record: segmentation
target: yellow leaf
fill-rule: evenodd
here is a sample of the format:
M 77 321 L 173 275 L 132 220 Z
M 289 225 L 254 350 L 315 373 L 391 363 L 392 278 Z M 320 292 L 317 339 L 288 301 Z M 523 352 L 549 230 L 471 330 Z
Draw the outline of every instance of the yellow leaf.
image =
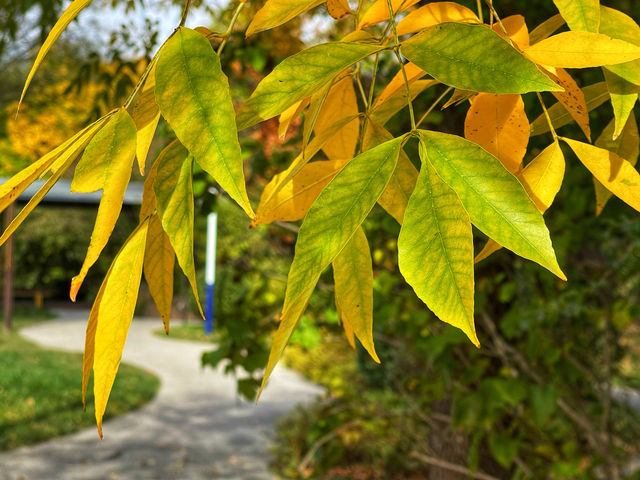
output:
M 397 90 L 381 104 L 376 102 L 370 113 L 370 117 L 380 124 L 383 125 L 398 112 L 407 106 L 407 97 L 405 88 L 404 87 Z M 412 101 L 425 90 L 440 83 L 436 80 L 416 80 L 411 83 L 409 87 L 410 94 Z
M 342 119 L 358 115 L 358 106 L 352 76 L 347 76 L 336 83 L 332 86 L 317 117 L 314 128 L 316 135 L 320 134 Z M 350 159 L 354 156 L 359 136 L 359 120 L 354 119 L 339 130 L 325 143 L 322 149 L 329 159 L 333 160 L 344 159 Z
M 156 198 L 154 188 L 154 184 L 156 180 L 158 166 L 160 162 L 156 161 L 153 165 L 144 181 L 143 188 L 143 195 L 139 215 L 139 223 L 141 223 L 150 216 L 153 215 L 156 210 Z M 170 145 L 177 142 L 175 139 Z
M 376 108 L 390 98 L 397 92 L 405 88 L 404 77 L 402 71 L 400 69 L 387 85 L 377 98 L 374 104 L 374 108 Z M 410 62 L 409 62 L 404 65 L 404 69 L 407 76 L 407 82 L 411 85 L 412 83 L 426 75 L 426 72 Z
M 598 180 L 611 192 L 626 203 L 640 212 L 640 176 L 632 164 L 614 153 L 604 149 L 567 138 L 561 137 L 572 149 L 576 155 L 580 160 L 594 176 Z
M 157 211 L 162 223 L 162 227 L 168 236 L 181 268 L 188 280 L 193 292 L 200 314 L 204 317 L 200 304 L 197 286 L 193 251 L 194 247 L 194 207 L 192 177 L 192 170 L 193 158 L 179 142 L 175 141 L 168 145 L 156 161 L 158 165 L 157 177 L 154 183 Z
M 57 21 L 48 35 L 39 51 L 35 61 L 28 75 L 19 101 L 18 108 L 19 109 L 28 88 L 37 70 L 52 46 L 67 26 L 86 6 L 90 4 L 92 0 L 73 0 Z
M 265 188 L 252 226 L 271 223 L 275 221 L 296 221 L 302 219 L 321 191 L 350 159 L 311 162 L 305 165 L 287 182 L 282 184 L 274 195 L 269 195 L 270 191 L 277 185 L 281 184 L 283 178 L 286 174 L 286 171 L 276 175 Z
M 331 137 L 345 125 L 358 117 L 347 117 L 332 125 L 332 126 L 313 138 L 306 148 L 296 157 L 288 168 L 278 176 L 277 181 L 272 181 L 264 188 L 261 199 L 261 203 L 267 203 L 271 202 L 271 198 L 278 194 L 291 180 L 320 150 Z
M 637 164 L 640 147 L 640 140 L 635 116 L 631 115 L 624 128 L 620 136 L 613 140 L 613 134 L 615 126 L 615 119 L 609 123 L 595 143 L 595 146 L 608 150 L 625 159 L 633 166 Z M 594 178 L 594 182 L 596 197 L 596 215 L 599 215 L 606 204 L 613 194 L 603 186 L 599 181 Z
M 640 58 L 640 47 L 622 40 L 615 39 L 606 35 L 582 31 L 569 31 L 552 36 L 537 43 L 525 50 L 525 54 L 536 63 L 553 67 L 574 68 L 584 68 L 618 64 L 634 60 Z
M 566 23 L 560 14 L 556 14 L 548 19 L 538 26 L 531 31 L 529 36 L 530 40 L 530 44 L 532 45 L 550 36 L 561 27 Z
M 519 49 L 524 50 L 530 46 L 530 41 L 529 34 L 525 19 L 522 15 L 512 15 L 501 20 L 501 22 L 493 24 L 493 30 L 495 31 L 504 38 L 505 37 L 504 30 L 506 30 L 508 36 L 516 45 Z
M 360 29 L 389 19 L 389 10 L 387 0 L 376 0 L 362 16 L 358 24 L 357 28 Z M 391 0 L 392 7 L 395 14 L 403 11 L 416 4 L 420 0 Z
M 78 146 L 81 145 L 85 146 L 111 115 L 112 114 L 108 114 L 79 132 L 59 146 L 16 174 L 1 185 L 0 186 L 0 212 L 4 211 L 27 187 L 48 170 L 54 166 L 66 163 L 70 154 L 78 151 Z M 57 171 L 58 167 L 53 170 Z
M 522 161 L 526 152 L 530 133 L 529 123 L 524 110 L 524 103 L 520 95 L 500 95 L 480 93 L 473 100 L 465 121 L 465 137 L 481 146 L 498 158 L 505 167 L 512 173 L 517 173 L 521 168 Z
M 4 244 L 7 240 L 23 222 L 66 171 L 75 161 L 77 157 L 92 139 L 96 132 L 92 130 L 88 130 L 65 150 L 61 152 L 59 157 L 55 161 L 58 165 L 56 170 L 35 195 L 33 195 L 27 204 L 22 209 L 5 230 L 0 238 L 0 246 Z
M 544 213 L 550 206 L 561 187 L 564 176 L 565 168 L 565 162 L 563 153 L 557 141 L 554 141 L 551 145 L 544 150 L 524 168 L 518 177 L 530 198 L 532 199 L 541 213 Z M 489 238 L 487 244 L 475 258 L 473 262 L 478 263 L 503 247 L 500 244 Z
M 88 145 L 83 156 L 77 165 L 71 187 L 71 191 L 87 193 L 102 189 L 102 196 L 87 253 L 80 272 L 71 280 L 70 297 L 74 302 L 78 291 L 90 269 L 107 243 L 119 216 L 125 191 L 130 177 L 136 149 L 136 130 L 134 122 L 125 109 L 120 109 L 94 137 Z
M 351 13 L 352 13 L 347 0 L 327 0 L 326 5 L 328 13 L 335 19 L 339 19 Z
M 598 32 L 600 23 L 600 0 L 553 0 L 560 13 L 567 23 L 570 29 L 576 31 L 581 31 Z
M 150 217 L 146 242 L 144 262 L 144 275 L 148 285 L 150 293 L 161 316 L 165 331 L 168 335 L 169 330 L 173 292 L 175 254 L 169 238 L 163 228 L 159 218 L 157 214 Z
M 375 351 L 373 336 L 373 277 L 372 262 L 369 245 L 364 230 L 360 226 L 354 234 L 351 239 L 332 263 L 335 286 L 335 301 L 346 331 L 352 331 L 375 362 L 381 363 Z
M 281 140 L 284 139 L 293 119 L 299 116 L 309 104 L 309 98 L 297 102 L 288 108 L 280 115 L 279 120 L 278 135 Z
M 377 202 L 400 224 L 402 224 L 406 208 L 410 197 L 415 187 L 418 175 L 418 171 L 408 157 L 405 152 L 401 149 L 396 167 L 390 180 Z M 380 144 L 393 139 L 393 136 L 383 127 L 370 119 L 365 133 L 363 143 L 363 151 L 368 150 Z
M 582 90 L 585 100 L 588 113 L 601 105 L 610 98 L 605 81 L 586 86 Z M 555 130 L 572 122 L 572 116 L 562 103 L 558 102 L 547 109 Z M 543 112 L 531 125 L 531 136 L 538 135 L 549 132 L 549 125 Z
M 403 35 L 416 32 L 434 25 L 445 22 L 474 23 L 480 23 L 478 18 L 474 12 L 467 8 L 455 2 L 434 2 L 423 6 L 411 12 L 403 19 L 398 24 L 397 29 L 398 35 Z
M 89 353 L 87 360 L 92 356 L 93 362 L 95 417 L 99 434 L 102 439 L 102 420 L 120 362 L 126 338 L 134 312 L 142 273 L 144 252 L 148 228 L 148 223 L 144 221 L 131 235 L 116 257 L 101 287 L 101 291 L 92 308 L 87 333 L 92 334 L 95 327 L 93 354 Z
M 524 168 L 519 178 L 525 189 L 542 214 L 549 208 L 560 189 L 563 181 L 565 169 L 565 160 L 561 148 L 556 140 L 551 145 L 544 150 Z
M 556 98 L 566 109 L 579 126 L 589 141 L 591 141 L 591 134 L 588 111 L 589 111 L 583 91 L 579 87 L 568 72 L 561 68 L 557 68 L 554 74 L 548 73 L 554 80 L 564 88 L 565 92 L 551 92 Z
M 342 315 L 337 306 L 337 309 L 338 315 L 341 320 L 345 333 L 348 342 L 352 349 L 356 350 L 355 337 L 353 330 L 350 325 L 343 320 L 342 319 Z
M 137 131 L 137 137 L 136 156 L 139 166 L 140 174 L 144 176 L 145 170 L 145 165 L 148 154 L 160 116 L 160 111 L 155 98 L 155 70 L 156 64 L 154 60 L 138 98 L 133 113 L 133 119 L 135 123 Z
M 299 15 L 323 3 L 326 0 L 267 0 L 264 5 L 255 15 L 248 27 L 246 33 L 246 37 L 276 27 L 285 23 Z

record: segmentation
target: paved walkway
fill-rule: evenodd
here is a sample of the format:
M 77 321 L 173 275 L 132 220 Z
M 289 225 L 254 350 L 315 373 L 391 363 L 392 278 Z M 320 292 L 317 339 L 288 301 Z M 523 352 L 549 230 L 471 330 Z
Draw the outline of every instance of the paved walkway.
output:
M 305 381 L 299 375 L 280 367 L 274 374 L 258 405 L 236 399 L 235 381 L 219 371 L 200 368 L 200 354 L 213 347 L 209 344 L 171 340 L 152 335 L 152 330 L 162 327 L 158 319 L 134 319 L 123 354 L 123 361 L 147 369 L 161 378 L 162 384 L 156 398 L 141 409 L 104 423 L 104 440 L 100 442 L 95 427 L 31 447 L 26 447 L 0 454 L 0 480 L 112 480 L 125 479 L 198 480 L 202 479 L 265 480 L 274 478 L 268 471 L 268 450 L 274 422 L 300 402 L 309 401 L 322 392 L 320 388 Z M 23 329 L 23 336 L 46 347 L 77 351 L 83 350 L 85 324 L 88 312 L 61 312 L 61 319 Z

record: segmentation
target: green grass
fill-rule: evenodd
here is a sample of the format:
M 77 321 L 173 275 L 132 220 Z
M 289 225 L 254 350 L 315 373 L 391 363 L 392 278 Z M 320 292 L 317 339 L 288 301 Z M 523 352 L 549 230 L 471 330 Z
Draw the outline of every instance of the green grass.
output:
M 166 335 L 164 329 L 160 328 L 152 332 L 157 336 L 168 338 L 182 340 L 203 342 L 208 343 L 215 343 L 218 339 L 215 333 L 209 336 L 204 333 L 204 327 L 202 323 L 198 322 L 199 323 L 188 323 L 173 325 L 171 325 L 169 335 Z
M 88 388 L 87 411 L 83 411 L 81 397 L 82 355 L 42 349 L 14 332 L 4 333 L 0 333 L 0 450 L 6 450 L 70 433 L 95 424 L 93 406 L 92 385 Z M 105 419 L 117 416 L 140 407 L 154 397 L 159 387 L 159 380 L 150 373 L 122 363 L 110 397 Z M 16 328 L 42 321 L 51 316 L 39 314 L 22 314 L 18 310 L 14 324 Z

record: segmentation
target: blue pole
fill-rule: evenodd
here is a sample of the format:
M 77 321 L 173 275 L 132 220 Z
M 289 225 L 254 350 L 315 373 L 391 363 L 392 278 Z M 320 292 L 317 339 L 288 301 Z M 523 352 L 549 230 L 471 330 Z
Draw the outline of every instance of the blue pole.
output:
M 207 216 L 207 236 L 206 259 L 205 277 L 206 289 L 205 320 L 205 334 L 209 335 L 213 332 L 214 324 L 214 296 L 216 265 L 217 222 L 217 215 L 214 211 Z

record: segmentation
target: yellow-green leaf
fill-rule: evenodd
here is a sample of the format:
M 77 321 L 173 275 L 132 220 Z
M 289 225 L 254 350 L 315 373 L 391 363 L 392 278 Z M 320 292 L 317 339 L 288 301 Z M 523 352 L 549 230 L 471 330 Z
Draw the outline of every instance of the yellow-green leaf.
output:
M 155 98 L 155 79 L 156 63 L 154 60 L 147 76 L 134 109 L 132 117 L 135 123 L 137 131 L 137 138 L 136 155 L 141 175 L 144 175 L 147 156 L 160 118 L 160 111 Z
M 518 255 L 538 263 L 562 279 L 566 279 L 557 262 L 548 230 L 540 213 L 517 178 L 507 171 L 499 160 L 477 145 L 458 136 L 435 132 L 421 130 L 420 135 L 428 159 L 438 174 L 457 194 L 468 213 L 472 223 L 488 236 Z
M 609 123 L 595 143 L 596 146 L 610 151 L 629 162 L 634 167 L 637 163 L 640 150 L 640 140 L 635 116 L 631 115 L 624 128 L 620 136 L 613 140 L 613 134 L 615 127 L 615 119 Z M 594 182 L 596 197 L 596 215 L 600 214 L 606 204 L 613 194 L 596 179 L 594 177 Z
M 560 33 L 552 36 L 533 45 L 525 50 L 526 55 L 538 64 L 545 66 L 569 68 L 584 68 L 623 63 L 640 58 L 640 47 L 624 41 L 602 34 L 583 31 L 570 31 Z
M 157 62 L 156 73 L 156 98 L 162 114 L 173 129 L 183 145 L 187 148 L 204 171 L 210 174 L 218 183 L 243 209 L 252 219 L 254 214 L 246 193 L 242 156 L 235 126 L 235 113 L 230 94 L 228 80 L 221 68 L 220 60 L 208 41 L 199 33 L 181 26 L 164 46 Z
M 417 170 L 404 151 L 401 148 L 396 168 L 387 186 L 378 200 L 378 203 L 400 224 L 402 224 L 408 202 L 417 180 L 418 174 Z M 393 136 L 383 127 L 372 120 L 369 120 L 363 141 L 363 150 L 368 150 L 387 141 L 392 140 Z
M 38 53 L 33 65 L 26 79 L 20 99 L 18 109 L 24 98 L 26 92 L 37 70 L 52 46 L 67 26 L 86 6 L 90 4 L 92 0 L 73 0 L 57 21 L 49 33 Z
M 337 42 L 318 45 L 304 50 L 285 59 L 268 75 L 261 81 L 251 96 L 239 110 L 237 118 L 238 129 L 244 129 L 280 114 L 289 107 L 299 101 L 310 96 L 331 81 L 344 70 L 353 64 L 384 48 L 380 46 L 345 42 Z
M 331 160 L 308 163 L 287 182 L 283 184 L 282 179 L 286 175 L 286 171 L 278 174 L 269 182 L 269 186 L 265 188 L 253 222 L 252 226 L 271 223 L 275 221 L 296 221 L 302 219 L 322 190 L 350 159 L 341 160 Z M 277 185 L 282 185 L 274 195 L 270 194 Z
M 564 176 L 565 166 L 564 156 L 557 141 L 554 141 L 551 145 L 544 150 L 533 160 L 528 164 L 518 177 L 529 196 L 535 203 L 542 214 L 549 208 L 561 187 Z M 475 258 L 475 263 L 479 262 L 503 247 L 492 239 L 490 239 L 480 253 Z
M 102 189 L 102 195 L 88 250 L 80 272 L 72 279 L 70 291 L 70 300 L 75 301 L 78 292 L 90 268 L 96 262 L 109 239 L 120 213 L 124 196 L 130 177 L 136 150 L 136 126 L 126 110 L 120 109 L 92 139 L 76 167 L 70 191 L 86 193 Z
M 599 82 L 583 88 L 582 91 L 584 95 L 587 111 L 590 112 L 604 103 L 610 98 L 608 92 L 606 82 Z M 571 114 L 566 108 L 563 103 L 559 102 L 549 107 L 548 112 L 555 130 L 572 122 L 573 118 Z M 549 127 L 545 115 L 541 114 L 531 125 L 531 136 L 543 134 L 549 132 Z
M 556 14 L 543 22 L 530 32 L 530 44 L 532 45 L 550 36 L 554 33 L 561 27 L 565 24 L 565 21 L 560 14 Z
M 525 112 L 524 103 L 520 95 L 498 95 L 481 93 L 474 97 L 465 120 L 465 137 L 481 146 L 500 160 L 507 170 L 515 174 L 521 169 L 522 161 L 527 150 L 530 132 L 529 123 Z
M 281 25 L 301 14 L 323 3 L 326 0 L 267 0 L 261 9 L 256 13 L 247 29 L 246 34 L 247 37 L 256 33 L 276 27 Z
M 144 274 L 149 290 L 163 322 L 165 333 L 169 333 L 171 311 L 173 292 L 175 254 L 169 238 L 163 228 L 158 215 L 154 215 L 149 218 L 148 234 L 146 241 L 144 264 Z
M 362 16 L 356 28 L 361 29 L 368 26 L 377 24 L 390 18 L 388 4 L 388 0 L 376 0 L 365 12 Z M 417 3 L 420 0 L 391 0 L 392 9 L 395 14 L 403 11 Z
M 620 11 L 609 7 L 601 6 L 601 13 L 600 33 L 629 42 L 635 45 L 640 45 L 640 27 L 631 17 Z M 629 62 L 615 65 L 607 65 L 607 69 L 628 81 L 636 85 L 640 85 L 640 59 Z
M 507 94 L 524 93 L 535 91 L 557 91 L 561 88 L 545 75 L 529 60 L 494 31 L 483 26 L 449 22 L 432 26 L 415 35 L 402 43 L 402 53 L 412 62 L 442 83 L 462 89 L 481 92 Z
M 300 115 L 309 104 L 309 99 L 304 99 L 294 104 L 281 113 L 279 118 L 278 135 L 281 140 L 284 139 L 291 124 L 294 119 Z
M 398 240 L 398 263 L 400 271 L 409 285 L 413 287 L 417 295 L 439 319 L 462 330 L 475 345 L 479 347 L 474 324 L 474 283 L 473 260 L 473 239 L 470 218 L 457 195 L 438 175 L 429 161 L 431 155 L 427 152 L 433 148 L 425 145 L 428 137 L 422 137 L 420 147 L 422 165 L 415 189 L 408 204 Z
M 372 262 L 369 245 L 363 227 L 358 227 L 352 237 L 332 263 L 335 286 L 335 298 L 337 309 L 347 332 L 352 331 L 375 362 L 381 363 L 375 351 L 373 336 L 373 275 Z
M 601 184 L 615 195 L 636 210 L 640 211 L 640 175 L 630 162 L 608 150 L 563 137 L 561 137 L 571 148 L 580 160 Z
M 448 22 L 471 23 L 480 23 L 476 14 L 471 10 L 457 3 L 456 2 L 435 2 L 422 6 L 406 15 L 397 25 L 397 31 L 398 35 L 403 35 L 417 32 L 421 30 L 440 23 Z
M 324 131 L 332 125 L 344 118 L 358 116 L 358 106 L 352 76 L 347 76 L 332 86 L 316 119 L 314 129 L 316 135 Z M 333 160 L 350 159 L 354 156 L 359 136 L 359 121 L 355 119 L 343 127 L 326 142 L 322 149 L 329 159 Z
M 74 135 L 59 146 L 19 172 L 5 182 L 0 187 L 0 212 L 3 211 L 38 178 L 57 163 L 66 163 L 71 153 L 78 154 L 78 146 L 82 145 L 82 150 L 95 134 L 112 114 L 111 113 L 106 116 L 93 123 Z
M 571 30 L 580 31 L 598 32 L 600 23 L 600 0 L 553 0 L 560 13 Z
M 611 100 L 615 122 L 615 128 L 612 139 L 616 139 L 620 135 L 638 99 L 638 94 L 640 91 L 640 87 L 629 82 L 604 68 L 603 70 Z
M 274 338 L 261 388 L 262 391 L 273 369 L 279 360 L 305 308 L 322 272 L 339 254 L 362 223 L 384 190 L 395 168 L 403 136 L 380 145 L 357 156 L 340 171 L 321 193 L 308 212 L 298 234 L 294 258 L 288 277 L 284 304 L 279 326 Z
M 92 310 L 87 331 L 89 347 L 93 343 L 94 352 L 85 352 L 85 356 L 93 358 L 93 373 L 95 416 L 99 434 L 102 439 L 102 419 L 121 359 L 122 353 L 136 304 L 142 274 L 144 253 L 148 227 L 148 223 L 144 222 L 133 232 L 116 257 L 104 281 Z M 93 333 L 93 342 L 88 338 Z
M 157 176 L 154 186 L 157 209 L 164 230 L 168 236 L 181 268 L 190 284 L 200 312 L 203 317 L 197 288 L 193 249 L 194 249 L 194 206 L 192 180 L 192 158 L 184 147 L 178 142 L 173 142 L 164 150 L 156 161 L 158 165 Z

